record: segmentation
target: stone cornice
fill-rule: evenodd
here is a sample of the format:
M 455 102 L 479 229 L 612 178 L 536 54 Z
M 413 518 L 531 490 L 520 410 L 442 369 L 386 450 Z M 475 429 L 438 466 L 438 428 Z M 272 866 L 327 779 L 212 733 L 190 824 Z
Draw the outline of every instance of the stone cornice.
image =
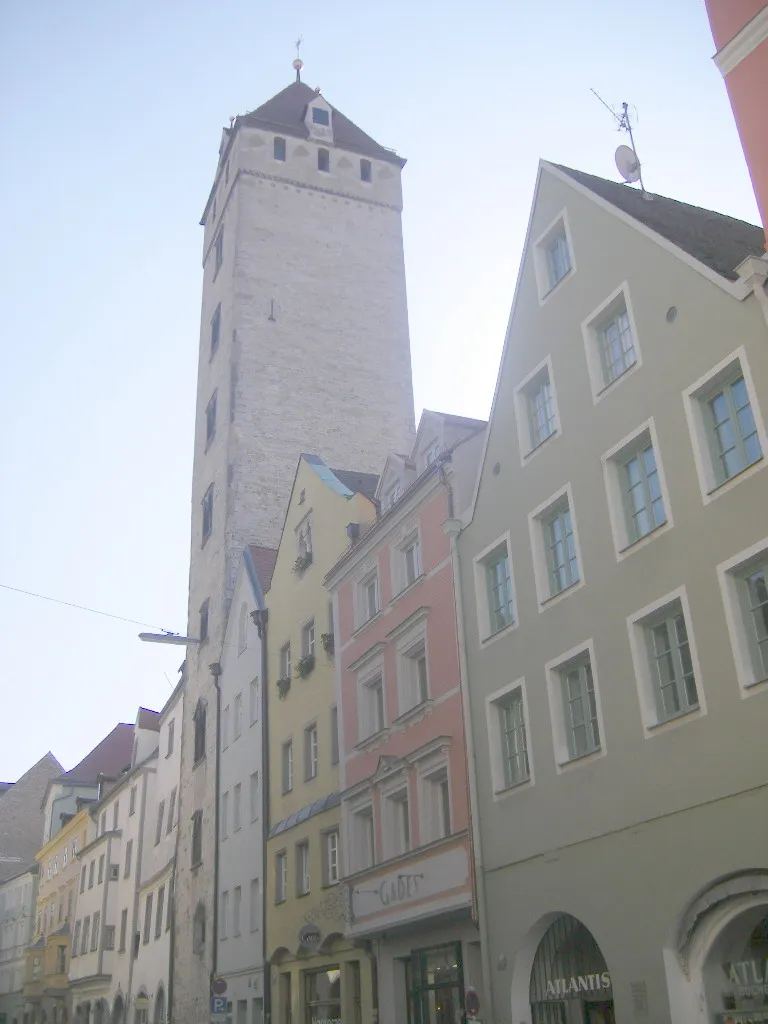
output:
M 762 43 L 768 39 L 768 5 L 766 5 L 717 53 L 713 59 L 724 78 Z
M 238 171 L 236 178 L 241 174 L 255 177 L 281 184 L 340 198 L 350 201 L 394 211 L 398 213 L 402 213 L 402 207 L 398 205 L 379 201 L 352 193 L 308 183 L 295 179 L 288 178 L 252 169 L 243 168 Z

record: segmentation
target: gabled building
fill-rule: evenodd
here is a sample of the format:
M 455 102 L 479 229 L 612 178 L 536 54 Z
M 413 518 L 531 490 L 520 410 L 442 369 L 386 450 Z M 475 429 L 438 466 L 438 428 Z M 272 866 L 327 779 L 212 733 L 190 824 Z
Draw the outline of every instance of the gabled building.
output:
M 266 596 L 268 615 L 268 692 L 266 702 L 269 735 L 268 780 L 269 801 L 266 947 L 271 973 L 271 1019 L 274 1024 L 340 1019 L 363 1022 L 372 1020 L 374 1012 L 371 957 L 345 937 L 349 911 L 345 890 L 339 885 L 341 874 L 339 830 L 339 742 L 333 642 L 334 628 L 324 576 L 349 541 L 376 516 L 374 496 L 378 478 L 372 474 L 330 469 L 317 455 L 300 456 L 270 586 Z
M 342 802 L 343 879 L 349 894 L 350 915 L 345 934 L 357 943 L 371 943 L 376 952 L 380 1024 L 464 1020 L 466 989 L 482 987 L 479 935 L 473 917 L 470 818 L 450 527 L 472 498 L 485 435 L 485 422 L 424 411 L 412 453 L 389 457 L 377 491 L 386 511 L 342 554 L 325 579 L 334 607 Z
M 220 716 L 219 757 L 219 835 L 217 841 L 217 871 L 220 900 L 214 969 L 219 986 L 224 983 L 228 1010 L 235 1024 L 262 1024 L 264 1017 L 265 979 L 264 948 L 265 922 L 264 884 L 265 868 L 264 758 L 268 743 L 263 705 L 265 697 L 264 678 L 265 592 L 269 589 L 277 551 L 252 545 L 244 549 L 235 585 L 219 663 L 216 667 Z
M 0 1024 L 22 1024 L 24 1017 L 24 985 L 26 962 L 26 950 L 34 935 L 39 867 L 35 863 L 0 884 Z
M 221 646 L 242 551 L 247 544 L 276 546 L 300 452 L 315 451 L 329 464 L 374 471 L 390 449 L 409 448 L 414 426 L 402 228 L 401 157 L 372 139 L 317 91 L 298 79 L 261 105 L 237 118 L 222 133 L 214 179 L 203 212 L 203 276 L 193 468 L 188 635 L 198 641 L 187 650 L 187 718 L 183 732 L 181 804 L 183 821 L 198 820 L 204 853 L 203 867 L 190 868 L 192 830 L 181 832 L 177 907 L 182 921 L 203 913 L 210 924 L 214 918 L 215 882 L 211 868 L 216 839 L 216 687 L 208 667 L 221 661 Z M 179 932 L 174 972 L 181 1018 L 201 1020 L 208 1015 L 214 942 L 199 950 L 191 932 Z M 208 708 L 207 721 L 204 752 L 195 747 L 196 726 Z
M 62 767 L 50 751 L 14 783 L 4 783 L 0 789 L 0 882 L 18 876 L 19 872 L 31 866 L 43 840 L 44 821 L 41 806 L 51 781 L 62 775 Z
M 493 989 L 487 1015 L 497 1024 L 650 1020 L 660 1024 L 759 1019 L 765 1008 L 764 969 L 768 952 L 767 798 L 765 726 L 768 706 L 768 286 L 760 227 L 543 161 L 539 171 L 475 500 L 458 540 L 466 670 L 464 682 L 472 719 L 467 742 L 477 825 L 475 847 L 486 972 Z

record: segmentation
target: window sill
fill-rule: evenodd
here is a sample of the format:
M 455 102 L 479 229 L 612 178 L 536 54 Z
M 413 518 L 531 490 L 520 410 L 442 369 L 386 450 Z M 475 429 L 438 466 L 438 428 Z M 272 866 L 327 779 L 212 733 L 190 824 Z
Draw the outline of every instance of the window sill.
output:
M 385 727 L 366 737 L 355 744 L 355 749 L 360 750 L 365 750 L 385 740 L 388 735 L 388 729 Z
M 708 503 L 714 500 L 723 494 L 728 492 L 744 480 L 748 478 L 764 468 L 768 463 L 762 454 L 760 458 L 726 480 L 712 488 L 707 490 L 704 494 L 704 502 Z
M 415 705 L 395 718 L 392 723 L 393 727 L 407 724 L 412 721 L 421 719 L 425 715 L 430 713 L 435 702 L 430 697 L 425 700 Z
M 764 677 L 758 678 L 742 684 L 742 688 L 746 691 L 751 691 L 768 684 L 768 676 Z
M 352 639 L 356 638 L 365 628 L 378 619 L 379 619 L 382 613 L 380 608 L 374 615 L 367 619 L 358 626 L 350 637 Z
M 325 890 L 336 888 L 340 884 L 338 879 L 337 881 L 330 881 L 324 882 L 321 886 L 322 889 Z
M 658 525 L 636 540 L 627 543 L 616 551 L 617 559 L 620 561 L 638 551 L 644 549 L 647 545 L 672 528 L 672 523 L 669 519 Z
M 566 273 L 554 284 L 540 294 L 539 298 L 542 305 L 561 287 L 563 283 L 571 278 L 574 273 L 574 268 L 570 267 Z
M 568 758 L 562 761 L 558 761 L 557 768 L 559 773 L 566 772 L 598 759 L 605 755 L 605 749 L 601 746 L 583 754 Z
M 559 426 L 558 426 L 545 438 L 532 447 L 526 452 L 522 454 L 522 464 L 525 465 L 547 445 L 552 440 L 560 436 L 561 432 Z
M 284 904 L 286 901 L 286 897 L 281 897 L 283 898 L 276 898 L 274 901 L 274 905 L 278 906 Z
M 557 593 L 548 597 L 539 604 L 539 611 L 542 612 L 564 600 L 580 589 L 584 586 L 584 578 L 570 585 Z
M 515 630 L 519 624 L 517 620 L 516 620 L 480 639 L 480 645 L 481 649 L 485 648 L 497 640 Z
M 658 735 L 681 724 L 687 720 L 700 717 L 703 714 L 701 704 L 697 704 L 662 720 L 658 720 L 645 726 L 647 735 Z
M 301 892 L 297 892 L 296 897 L 298 899 L 305 898 L 311 895 L 311 890 L 306 890 L 308 891 Z
M 601 381 L 601 385 L 593 394 L 594 404 L 597 404 L 606 395 L 614 389 L 616 385 L 623 381 L 635 371 L 641 367 L 642 363 L 637 358 L 634 363 L 623 371 L 608 383 Z
M 504 786 L 498 789 L 494 790 L 493 796 L 495 800 L 503 799 L 508 796 L 511 795 L 531 786 L 532 782 L 530 774 L 528 777 Z
M 394 594 L 389 603 L 390 607 L 394 605 L 399 599 L 408 593 L 426 578 L 426 574 L 422 571 L 409 583 L 396 594 Z

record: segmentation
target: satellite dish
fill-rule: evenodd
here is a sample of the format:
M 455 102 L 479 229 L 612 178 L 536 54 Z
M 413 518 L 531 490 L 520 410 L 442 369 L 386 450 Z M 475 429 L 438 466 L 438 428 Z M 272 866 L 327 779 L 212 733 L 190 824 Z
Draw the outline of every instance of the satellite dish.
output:
M 634 150 L 628 146 L 624 145 L 620 145 L 616 150 L 615 155 L 615 162 L 619 172 L 627 183 L 634 183 L 640 179 L 640 163 Z

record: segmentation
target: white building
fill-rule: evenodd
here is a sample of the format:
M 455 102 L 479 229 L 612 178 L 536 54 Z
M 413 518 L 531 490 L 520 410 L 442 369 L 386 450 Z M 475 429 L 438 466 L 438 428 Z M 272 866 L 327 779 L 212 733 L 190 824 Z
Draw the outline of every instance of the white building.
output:
M 220 751 L 218 869 L 218 920 L 215 971 L 218 978 L 226 982 L 227 1009 L 236 1024 L 261 1024 L 263 1017 L 264 981 L 264 846 L 263 755 L 264 745 L 262 645 L 253 613 L 264 609 L 263 592 L 268 588 L 276 553 L 273 549 L 246 547 L 237 577 L 220 660 Z
M 401 158 L 369 137 L 314 90 L 297 80 L 259 108 L 238 118 L 223 132 L 215 178 L 203 215 L 203 287 L 193 474 L 188 635 L 201 641 L 189 647 L 187 657 L 187 712 L 182 741 L 181 817 L 193 826 L 179 836 L 177 907 L 180 925 L 195 921 L 198 928 L 180 928 L 174 954 L 175 1008 L 183 1022 L 200 1022 L 209 1017 L 209 980 L 215 957 L 214 871 L 216 767 L 216 687 L 209 665 L 221 663 L 223 637 L 242 549 L 249 543 L 275 545 L 300 452 L 315 451 L 330 464 L 375 471 L 390 450 L 409 450 L 413 431 L 413 410 L 401 217 Z
M 0 884 L 0 1024 L 22 1024 L 24 1009 L 23 989 L 25 970 L 25 951 L 34 934 L 38 876 L 38 865 L 34 864 Z
M 92 829 L 88 844 L 77 854 L 80 865 L 69 973 L 75 1024 L 164 1024 L 169 993 L 173 873 L 177 832 L 181 720 L 184 682 L 183 678 L 160 714 L 140 708 L 135 728 L 132 767 L 91 808 Z

